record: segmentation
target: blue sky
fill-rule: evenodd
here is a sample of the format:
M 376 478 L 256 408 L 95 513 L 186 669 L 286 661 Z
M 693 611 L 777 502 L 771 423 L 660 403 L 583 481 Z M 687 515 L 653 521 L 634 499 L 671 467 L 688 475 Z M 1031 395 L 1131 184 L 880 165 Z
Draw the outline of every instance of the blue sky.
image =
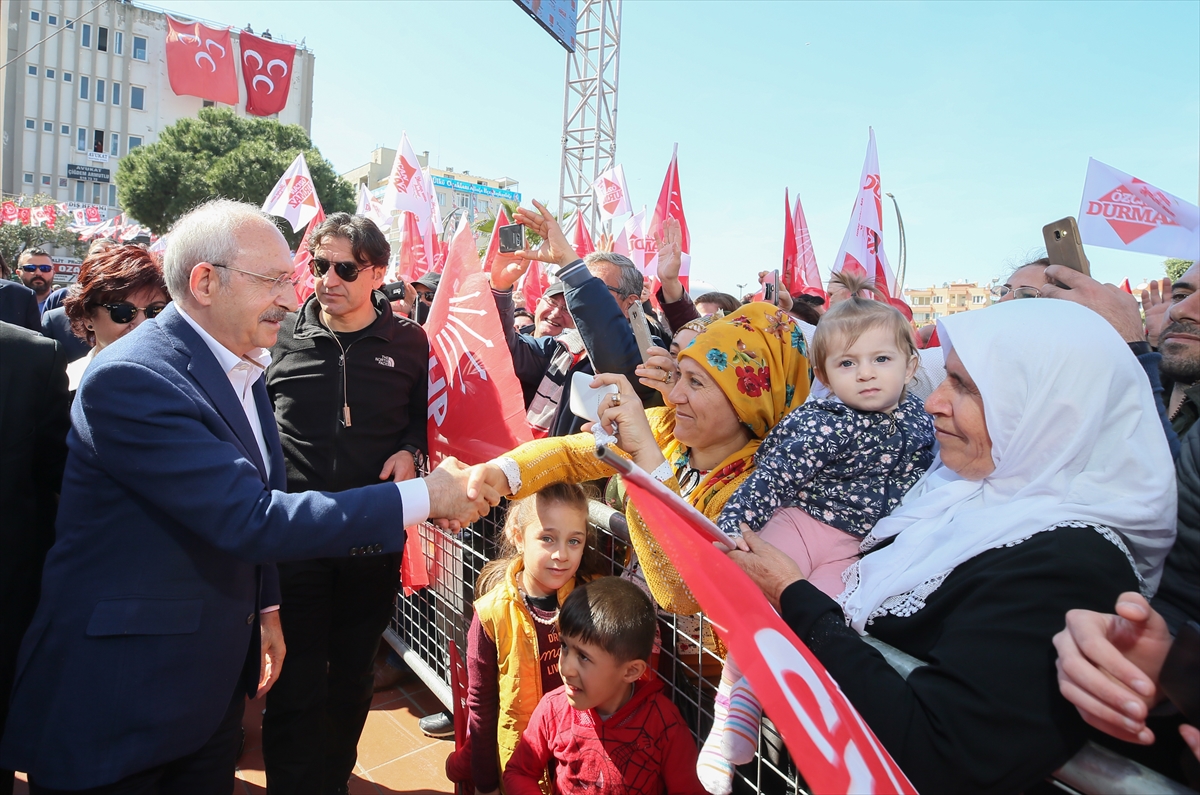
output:
M 986 282 L 1041 251 L 1041 225 L 1078 211 L 1088 157 L 1093 157 L 1194 202 L 1200 179 L 1200 2 L 922 3 L 653 2 L 624 1 L 617 146 L 635 204 L 654 205 L 674 142 L 678 142 L 684 204 L 692 237 L 693 276 L 731 291 L 782 260 L 784 186 L 803 201 L 820 267 L 825 274 L 846 230 L 871 126 L 876 130 L 883 190 L 895 194 L 904 216 L 908 247 L 908 287 L 966 278 Z M 434 164 L 519 179 L 524 196 L 557 200 L 565 52 L 510 0 L 483 2 L 279 2 L 264 0 L 158 0 L 167 9 L 308 43 L 316 56 L 312 139 L 340 172 L 362 164 L 376 145 L 395 146 L 405 129 L 417 151 L 430 150 Z M 1088 247 L 1094 274 L 1107 281 L 1161 276 L 1161 258 Z M 897 264 L 896 216 L 885 204 L 885 249 Z

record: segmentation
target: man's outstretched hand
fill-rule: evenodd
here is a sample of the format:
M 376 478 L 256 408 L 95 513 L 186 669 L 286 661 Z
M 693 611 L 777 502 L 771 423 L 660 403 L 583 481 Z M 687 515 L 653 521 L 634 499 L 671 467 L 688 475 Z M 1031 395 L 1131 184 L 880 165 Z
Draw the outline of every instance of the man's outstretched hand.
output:
M 487 514 L 501 499 L 500 493 L 488 483 L 470 477 L 472 470 L 453 457 L 447 457 L 425 479 L 430 501 L 430 519 L 442 519 L 465 526 Z

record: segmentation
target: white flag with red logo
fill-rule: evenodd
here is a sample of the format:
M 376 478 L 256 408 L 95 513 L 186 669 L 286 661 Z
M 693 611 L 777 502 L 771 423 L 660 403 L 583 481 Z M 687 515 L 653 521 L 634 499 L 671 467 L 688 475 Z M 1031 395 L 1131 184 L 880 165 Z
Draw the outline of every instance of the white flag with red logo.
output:
M 359 190 L 356 210 L 356 214 L 364 217 L 374 222 L 381 232 L 385 232 L 391 228 L 393 216 L 383 210 L 381 202 L 373 196 L 363 183 L 359 183 Z
M 825 298 L 826 294 L 817 263 L 807 223 L 799 196 L 797 196 L 792 222 L 796 243 L 797 271 L 800 286 L 798 291 L 794 291 L 791 295 L 816 295 Z
M 318 205 L 317 213 L 313 216 L 297 249 L 293 261 L 293 277 L 297 280 L 296 291 L 298 303 L 303 303 L 315 290 L 315 276 L 310 267 L 312 256 L 310 252 L 310 236 L 314 228 L 325 220 L 325 215 L 322 208 Z
M 383 210 L 388 213 L 399 212 L 410 212 L 416 217 L 418 228 L 425 231 L 431 217 L 431 198 L 423 172 L 405 132 L 397 149 L 382 201 Z
M 1078 218 L 1081 242 L 1092 245 L 1169 257 L 1193 260 L 1200 259 L 1200 208 L 1141 180 L 1090 158 Z
M 837 272 L 844 269 L 870 277 L 887 296 L 891 297 L 895 287 L 895 278 L 884 252 L 882 233 L 882 209 L 880 172 L 873 129 L 869 132 L 869 143 L 860 181 L 858 194 L 847 230 L 831 272 Z
M 616 216 L 632 212 L 628 191 L 622 165 L 616 165 L 598 176 L 593 186 L 599 211 L 605 220 L 610 220 Z
M 788 748 L 801 775 L 813 792 L 864 795 L 868 793 L 902 793 L 916 795 L 915 789 L 820 662 L 771 607 L 756 584 L 712 542 L 722 536 L 717 527 L 684 500 L 636 466 L 629 464 L 631 472 L 622 471 L 622 480 L 634 504 L 739 665 Z
M 431 457 L 434 463 L 451 454 L 469 465 L 487 461 L 531 439 L 520 383 L 516 377 L 487 274 L 481 267 L 470 225 L 464 215 L 452 240 L 442 278 L 425 325 L 430 344 L 428 406 L 428 435 Z
M 285 218 L 291 225 L 294 233 L 304 228 L 321 210 L 315 187 L 302 152 L 295 159 L 276 184 L 264 203 L 262 207 L 263 212 Z
M 243 78 L 247 92 L 246 112 L 253 115 L 268 116 L 278 113 L 286 106 L 291 85 L 295 46 L 258 37 L 244 31 L 240 35 Z

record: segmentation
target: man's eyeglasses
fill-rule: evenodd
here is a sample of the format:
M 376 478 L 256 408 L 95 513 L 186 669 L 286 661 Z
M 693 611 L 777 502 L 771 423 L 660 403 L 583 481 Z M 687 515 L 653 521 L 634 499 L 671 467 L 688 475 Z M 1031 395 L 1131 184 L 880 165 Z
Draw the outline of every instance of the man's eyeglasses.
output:
M 135 307 L 131 302 L 116 302 L 118 303 L 103 304 L 102 307 L 108 310 L 110 318 L 114 323 L 122 325 L 128 324 L 134 320 L 138 312 L 142 312 L 147 320 L 155 318 L 166 308 L 166 304 L 157 304 L 145 307 Z
M 551 307 L 562 312 L 567 312 L 568 310 L 566 303 L 561 299 L 557 301 L 542 296 L 541 300 Z
M 36 271 L 40 271 L 44 273 L 48 273 L 53 271 L 55 267 L 54 265 L 50 265 L 42 264 L 38 265 L 30 264 L 19 266 L 26 272 L 32 273 Z
M 1029 286 L 1011 287 L 1007 285 L 999 285 L 992 288 L 992 293 L 997 299 L 1006 297 L 1011 292 L 1014 299 L 1037 298 L 1042 296 L 1037 288 Z
M 361 267 L 355 262 L 337 262 L 326 259 L 314 257 L 310 263 L 310 268 L 317 277 L 324 277 L 332 267 L 339 279 L 345 282 L 352 282 L 356 280 L 361 272 L 373 267 L 369 264 Z
M 245 274 L 270 283 L 273 291 L 283 290 L 285 286 L 291 286 L 294 290 L 300 280 L 289 274 L 273 277 L 217 263 L 208 263 L 215 267 L 220 268 Z

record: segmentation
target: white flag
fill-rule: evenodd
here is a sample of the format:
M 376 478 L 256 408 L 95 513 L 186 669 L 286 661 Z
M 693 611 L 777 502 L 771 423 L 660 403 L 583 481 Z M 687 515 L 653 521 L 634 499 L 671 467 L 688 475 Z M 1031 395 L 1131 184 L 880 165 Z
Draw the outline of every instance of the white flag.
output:
M 381 202 L 373 196 L 363 183 L 359 183 L 359 192 L 356 210 L 356 214 L 364 217 L 374 222 L 381 232 L 385 232 L 392 226 L 392 216 L 382 209 Z
M 320 205 L 312 179 L 303 154 L 299 154 L 280 179 L 262 206 L 262 210 L 269 214 L 286 218 L 295 233 L 306 227 L 316 214 Z
M 602 216 L 606 220 L 610 220 L 615 216 L 633 212 L 630 202 L 622 165 L 617 165 L 598 176 L 593 185 L 598 207 Z
M 1192 260 L 1200 259 L 1200 208 L 1134 177 L 1090 158 L 1078 218 L 1081 242 L 1103 247 Z
M 613 241 L 614 252 L 629 257 L 644 275 L 653 278 L 657 278 L 658 266 L 657 244 L 648 230 L 647 211 L 644 206 L 626 222 L 621 232 Z M 681 266 L 679 276 L 687 278 L 690 274 L 690 254 L 681 252 Z
M 382 203 L 383 210 L 390 215 L 406 211 L 414 214 L 420 228 L 424 228 L 428 222 L 431 214 L 430 196 L 426 186 L 425 177 L 405 132 L 400 142 L 388 180 Z
M 895 288 L 895 279 L 883 249 L 881 187 L 880 172 L 873 129 L 869 129 L 868 148 L 859 184 L 859 188 L 849 224 L 839 251 L 831 269 L 831 273 L 846 269 L 864 274 L 872 279 L 878 287 L 891 297 Z

